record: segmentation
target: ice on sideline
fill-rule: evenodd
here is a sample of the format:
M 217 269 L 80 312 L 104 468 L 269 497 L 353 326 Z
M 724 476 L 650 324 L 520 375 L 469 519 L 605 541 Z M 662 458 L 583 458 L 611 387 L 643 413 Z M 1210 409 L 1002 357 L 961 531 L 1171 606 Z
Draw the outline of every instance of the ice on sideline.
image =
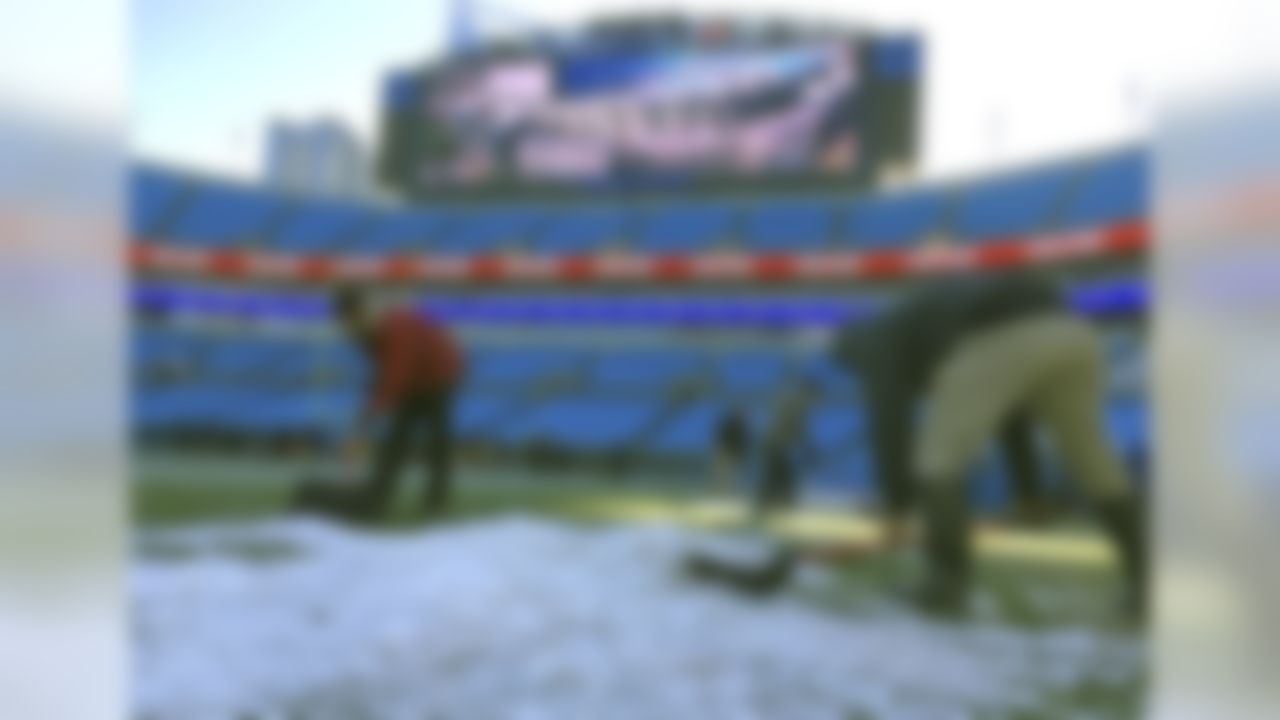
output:
M 756 602 L 683 580 L 678 570 L 684 551 L 706 537 L 664 525 L 586 529 L 518 516 L 416 533 L 362 533 L 307 519 L 145 532 L 131 579 L 135 657 L 135 716 L 143 718 L 438 718 L 450 720 L 728 720 L 878 717 L 947 719 L 1011 711 L 1085 683 L 1137 677 L 1142 661 L 1139 642 L 1080 628 L 1031 631 L 990 624 L 936 625 L 903 613 L 852 615 L 826 613 L 793 594 Z

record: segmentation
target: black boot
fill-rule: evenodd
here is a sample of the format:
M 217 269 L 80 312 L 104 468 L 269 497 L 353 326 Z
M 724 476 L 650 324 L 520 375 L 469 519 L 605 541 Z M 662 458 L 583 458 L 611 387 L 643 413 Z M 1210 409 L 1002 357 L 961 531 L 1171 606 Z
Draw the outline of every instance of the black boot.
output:
M 722 585 L 743 595 L 753 597 L 766 597 L 783 589 L 790 580 L 796 568 L 798 559 L 795 550 L 782 546 L 775 549 L 761 566 L 743 565 L 711 555 L 694 553 L 685 559 L 684 570 L 689 577 Z
M 963 615 L 967 609 L 971 578 L 971 558 L 970 515 L 967 490 L 962 482 L 941 484 L 930 484 L 922 489 L 921 504 L 924 514 L 924 548 L 927 566 L 927 575 L 923 585 L 915 596 L 915 603 L 922 610 L 930 614 L 948 616 Z
M 1126 614 L 1140 622 L 1145 620 L 1148 610 L 1149 567 L 1147 525 L 1144 505 L 1135 496 L 1098 502 L 1097 509 L 1099 519 L 1114 548 L 1124 580 L 1124 591 L 1123 608 Z
M 323 515 L 331 518 L 348 519 L 359 494 L 358 489 L 349 487 L 335 480 L 319 478 L 305 478 L 295 489 L 290 500 L 290 509 L 295 512 Z

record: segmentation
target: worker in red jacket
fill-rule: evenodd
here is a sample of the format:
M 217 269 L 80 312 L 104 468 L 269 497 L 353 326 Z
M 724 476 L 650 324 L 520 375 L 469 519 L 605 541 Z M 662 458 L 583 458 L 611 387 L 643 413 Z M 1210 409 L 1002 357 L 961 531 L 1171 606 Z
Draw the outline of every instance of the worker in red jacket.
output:
M 350 512 L 365 519 L 383 512 L 394 494 L 395 485 L 406 456 L 422 437 L 424 454 L 429 477 L 421 508 L 427 515 L 443 511 L 449 502 L 452 464 L 452 401 L 463 370 L 463 356 L 448 330 L 426 313 L 405 307 L 378 312 L 371 307 L 367 294 L 358 287 L 343 287 L 336 292 L 333 301 L 334 316 L 348 336 L 363 348 L 375 367 L 369 393 L 347 448 L 348 457 L 358 461 L 365 456 L 369 437 L 378 437 L 370 476 L 351 503 Z

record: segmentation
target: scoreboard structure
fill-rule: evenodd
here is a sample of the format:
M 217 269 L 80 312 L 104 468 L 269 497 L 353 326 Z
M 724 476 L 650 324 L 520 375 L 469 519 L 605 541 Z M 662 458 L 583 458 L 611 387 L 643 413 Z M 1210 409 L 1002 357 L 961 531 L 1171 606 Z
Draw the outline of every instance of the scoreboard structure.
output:
M 409 198 L 542 194 L 586 189 L 696 192 L 754 188 L 821 186 L 870 189 L 886 168 L 911 170 L 916 162 L 922 49 L 916 36 L 714 21 L 635 21 L 599 24 L 575 36 L 536 35 L 525 40 L 477 47 L 437 63 L 391 73 L 385 85 L 379 163 L 380 180 Z

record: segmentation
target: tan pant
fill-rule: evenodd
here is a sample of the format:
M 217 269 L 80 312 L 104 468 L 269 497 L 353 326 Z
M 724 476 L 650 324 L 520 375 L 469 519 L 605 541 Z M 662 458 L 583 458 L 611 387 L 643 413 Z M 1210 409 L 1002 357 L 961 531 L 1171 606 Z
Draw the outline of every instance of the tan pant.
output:
M 1070 479 L 1096 500 L 1127 495 L 1131 487 L 1125 468 L 1107 434 L 1104 418 L 1106 360 L 1099 334 L 1085 321 L 1062 312 L 1029 317 L 1008 323 L 963 340 L 933 378 L 923 424 L 914 449 L 915 472 L 925 482 L 961 482 L 1001 425 L 1016 410 L 1026 410 L 1037 424 L 1047 431 Z

